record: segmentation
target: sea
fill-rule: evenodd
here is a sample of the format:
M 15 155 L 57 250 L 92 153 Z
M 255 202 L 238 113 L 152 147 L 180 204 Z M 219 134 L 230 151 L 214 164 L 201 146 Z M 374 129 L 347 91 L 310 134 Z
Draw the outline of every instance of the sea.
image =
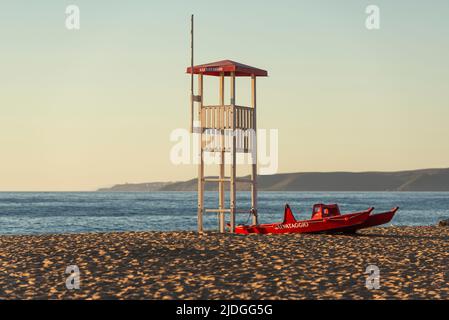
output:
M 122 231 L 168 231 L 195 230 L 197 222 L 197 196 L 195 192 L 137 192 L 133 193 L 71 192 L 0 192 L 0 235 L 15 235 L 61 233 L 107 232 Z M 400 209 L 389 225 L 400 226 L 423 226 L 436 225 L 440 220 L 449 218 L 449 192 L 259 192 L 258 200 L 260 223 L 268 223 L 282 221 L 285 203 L 290 205 L 297 219 L 310 219 L 313 203 L 338 203 L 343 213 L 365 210 L 371 206 L 375 207 L 375 212 L 383 212 L 399 205 Z M 217 213 L 206 213 L 204 220 L 205 229 L 216 230 L 218 225 Z M 216 192 L 205 192 L 205 208 L 218 208 L 218 201 Z M 250 193 L 239 194 L 237 203 L 240 209 L 250 209 Z M 237 223 L 247 223 L 251 221 L 248 213 L 237 214 Z

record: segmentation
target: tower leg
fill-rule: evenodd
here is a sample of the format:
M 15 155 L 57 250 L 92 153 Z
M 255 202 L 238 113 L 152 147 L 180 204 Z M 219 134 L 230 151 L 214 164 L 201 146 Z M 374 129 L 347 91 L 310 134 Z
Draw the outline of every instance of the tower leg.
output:
M 198 77 L 198 88 L 199 94 L 201 98 L 198 110 L 198 116 L 200 125 L 199 142 L 198 140 L 199 152 L 198 177 L 198 230 L 199 234 L 203 232 L 203 224 L 204 202 L 204 157 L 203 148 L 204 150 L 203 141 L 203 129 L 205 124 L 203 117 L 204 113 L 203 106 L 203 76 L 201 73 Z
M 220 173 L 220 177 L 221 181 L 219 183 L 219 209 L 223 210 L 224 208 L 225 210 L 224 202 L 225 204 L 225 193 L 224 182 L 221 180 L 224 179 L 224 173 L 225 169 L 224 164 L 224 152 L 221 153 Z M 219 215 L 219 229 L 221 233 L 225 233 L 225 212 L 220 212 Z
M 233 137 L 232 158 L 230 184 L 230 232 L 233 233 L 235 232 L 235 224 L 236 202 L 236 164 L 235 143 L 235 137 Z
M 225 174 L 225 149 L 224 126 L 224 73 L 221 73 L 220 78 L 220 90 L 219 94 L 220 98 L 220 104 L 221 106 L 219 112 L 219 116 L 220 122 L 219 120 L 220 134 L 220 146 L 221 150 L 219 179 L 220 177 L 219 188 L 219 209 L 225 209 L 225 186 L 223 181 Z M 219 231 L 224 234 L 225 231 L 225 212 L 219 212 Z
M 252 142 L 252 165 L 251 180 L 252 178 L 251 190 L 253 215 L 252 220 L 253 225 L 258 225 L 257 196 L 257 128 L 256 123 L 257 125 L 256 110 L 256 77 L 253 75 L 251 79 L 252 102 L 253 112 L 253 120 L 252 118 L 253 128 L 254 132 L 251 138 Z
M 234 129 L 232 133 L 231 141 L 231 155 L 232 161 L 231 159 L 230 178 L 230 232 L 234 233 L 235 231 L 236 196 L 236 142 L 235 129 Z M 233 105 L 232 114 L 233 123 L 235 123 L 235 106 Z M 234 128 L 236 127 L 233 125 Z
M 204 201 L 204 170 L 203 153 L 204 152 L 200 151 L 200 157 L 201 157 L 199 166 L 198 167 L 198 214 L 198 232 L 201 233 L 203 232 L 203 223 Z
M 251 204 L 253 212 L 252 221 L 253 226 L 258 224 L 257 199 L 257 164 L 252 164 L 252 172 L 251 176 L 252 180 L 251 189 Z
M 231 89 L 232 121 L 232 131 L 231 154 L 232 160 L 231 164 L 230 181 L 230 232 L 233 233 L 235 232 L 236 194 L 236 137 L 235 133 L 236 129 L 236 110 L 235 105 L 236 101 L 235 96 L 235 75 L 233 72 L 231 75 Z

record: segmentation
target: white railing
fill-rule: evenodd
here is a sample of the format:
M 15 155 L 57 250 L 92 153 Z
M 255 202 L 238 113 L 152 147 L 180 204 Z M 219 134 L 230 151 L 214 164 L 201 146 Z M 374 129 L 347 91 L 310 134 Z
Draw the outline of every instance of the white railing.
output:
M 235 147 L 237 152 L 251 152 L 255 143 L 255 134 L 254 130 L 255 118 L 254 108 L 249 107 L 228 105 L 220 106 L 203 106 L 201 110 L 201 126 L 203 134 L 203 147 L 205 151 L 212 152 L 218 152 L 223 151 L 227 152 L 232 150 L 233 134 L 236 138 L 236 143 Z

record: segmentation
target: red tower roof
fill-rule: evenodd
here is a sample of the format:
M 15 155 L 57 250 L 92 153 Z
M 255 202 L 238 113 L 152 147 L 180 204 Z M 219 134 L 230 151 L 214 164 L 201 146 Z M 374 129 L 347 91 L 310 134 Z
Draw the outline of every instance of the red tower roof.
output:
M 248 76 L 252 76 L 265 77 L 269 75 L 267 71 L 229 60 L 220 61 L 201 65 L 193 66 L 193 74 L 200 74 L 214 76 L 219 76 L 223 72 L 225 76 L 230 76 L 230 72 L 235 72 L 235 76 L 239 77 Z M 191 67 L 188 67 L 186 72 L 189 74 L 191 73 Z

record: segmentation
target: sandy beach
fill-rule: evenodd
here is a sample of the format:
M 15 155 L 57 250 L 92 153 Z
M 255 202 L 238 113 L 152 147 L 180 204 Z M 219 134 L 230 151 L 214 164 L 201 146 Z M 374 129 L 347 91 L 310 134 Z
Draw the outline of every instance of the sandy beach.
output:
M 449 228 L 433 227 L 389 227 L 366 230 L 355 236 L 335 235 L 258 235 L 244 236 L 209 233 L 199 235 L 193 232 L 142 232 L 74 234 L 27 236 L 0 236 L 0 299 L 7 299 L 449 299 Z M 78 265 L 80 272 L 80 288 L 71 290 L 66 289 L 66 268 L 71 265 Z M 366 269 L 368 265 L 376 265 L 379 269 L 380 289 L 366 289 Z

